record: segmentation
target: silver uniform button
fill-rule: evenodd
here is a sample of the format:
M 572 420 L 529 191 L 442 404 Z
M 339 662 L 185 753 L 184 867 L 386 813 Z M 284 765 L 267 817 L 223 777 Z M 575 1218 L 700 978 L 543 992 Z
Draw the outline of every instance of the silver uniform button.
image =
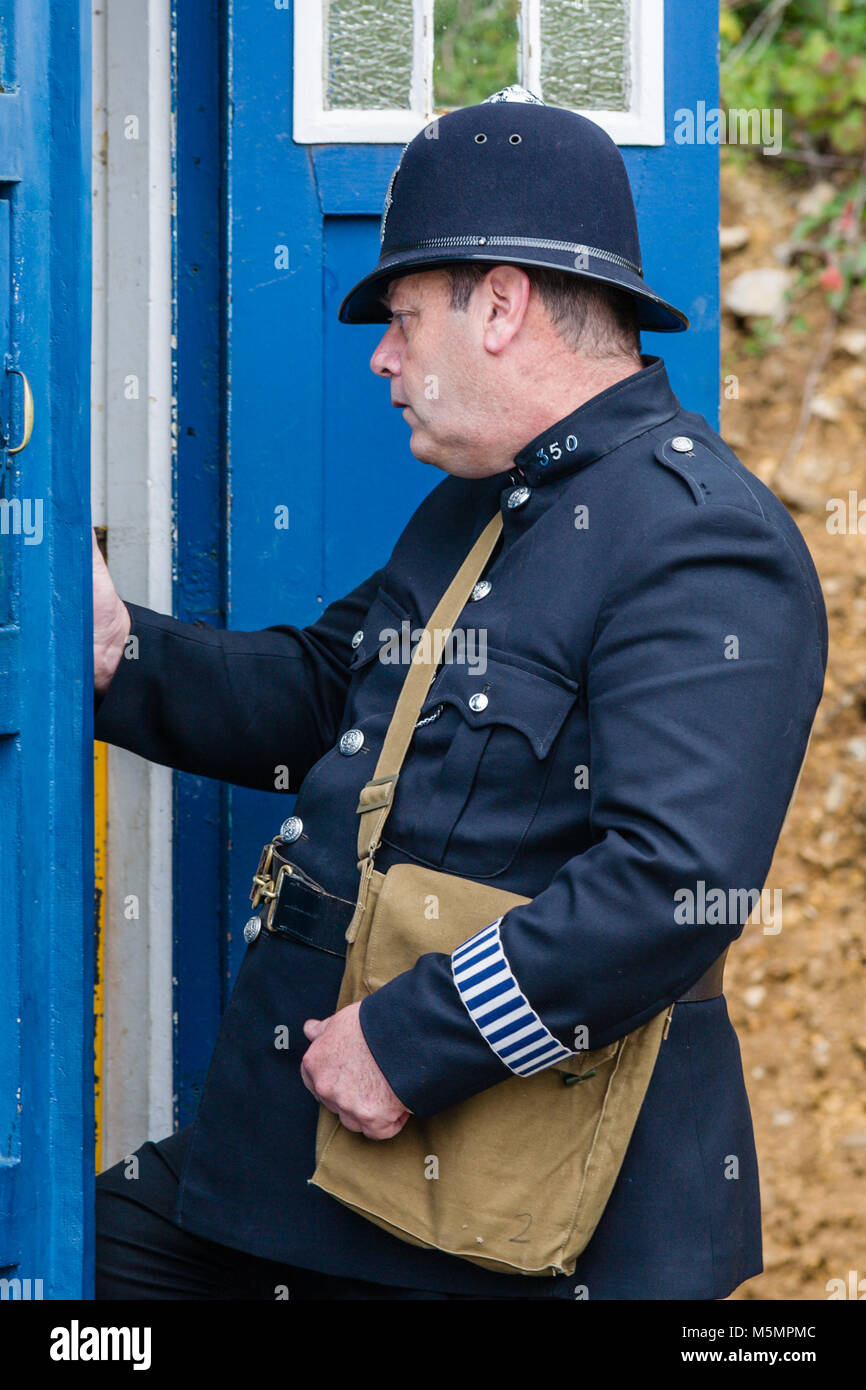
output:
M 477 601 L 487 596 L 491 590 L 492 586 L 491 581 L 484 579 L 477 582 L 472 591 L 470 597 L 470 601 Z
M 280 829 L 280 837 L 284 842 L 289 843 L 296 841 L 301 835 L 303 828 L 303 822 L 298 816 L 292 816 L 283 822 Z
M 507 506 L 512 509 L 523 506 L 529 499 L 531 495 L 531 489 L 524 485 L 515 488 L 508 494 L 507 501 Z
M 691 451 L 694 446 L 693 440 L 686 436 L 676 436 L 671 441 L 671 448 L 677 452 L 686 453 Z
M 471 696 L 468 702 L 470 708 L 475 712 L 479 712 L 485 709 L 488 704 L 488 697 L 483 693 L 476 693 Z
M 358 647 L 363 640 L 364 635 L 363 630 L 357 630 L 354 634 L 351 640 L 351 645 L 353 649 Z
M 247 944 L 251 944 L 259 934 L 261 929 L 261 922 L 259 916 L 253 916 L 247 922 L 243 930 L 244 939 Z
M 339 749 L 342 754 L 348 756 L 357 753 L 364 743 L 364 735 L 362 731 L 356 728 L 353 728 L 343 734 L 339 742 Z

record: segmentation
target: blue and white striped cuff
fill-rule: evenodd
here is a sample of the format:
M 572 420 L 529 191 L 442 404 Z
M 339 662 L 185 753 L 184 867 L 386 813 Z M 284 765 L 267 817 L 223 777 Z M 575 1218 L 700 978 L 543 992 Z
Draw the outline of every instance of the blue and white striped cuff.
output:
M 517 1075 L 529 1076 L 575 1054 L 562 1045 L 545 1026 L 520 990 L 504 952 L 500 936 L 501 917 L 455 948 L 451 958 L 453 978 L 465 1006 L 484 1039 L 501 1060 Z

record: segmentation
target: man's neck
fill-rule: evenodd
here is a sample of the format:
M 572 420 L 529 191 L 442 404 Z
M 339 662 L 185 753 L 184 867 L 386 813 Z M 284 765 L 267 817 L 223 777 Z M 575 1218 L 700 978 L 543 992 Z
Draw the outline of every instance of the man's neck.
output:
M 619 381 L 644 369 L 643 361 L 631 357 L 614 359 L 594 359 L 582 358 L 577 361 L 573 373 L 559 375 L 558 380 L 545 382 L 545 388 L 537 394 L 524 422 L 528 427 L 526 439 L 531 439 Z
M 525 412 L 521 413 L 520 428 L 514 430 L 513 437 L 518 441 L 510 460 L 504 467 L 510 467 L 514 456 L 528 443 L 614 384 L 643 370 L 647 364 L 642 360 L 630 357 L 622 357 L 614 359 L 577 359 L 572 374 L 558 373 L 554 379 L 538 383 L 538 390 L 531 395 Z

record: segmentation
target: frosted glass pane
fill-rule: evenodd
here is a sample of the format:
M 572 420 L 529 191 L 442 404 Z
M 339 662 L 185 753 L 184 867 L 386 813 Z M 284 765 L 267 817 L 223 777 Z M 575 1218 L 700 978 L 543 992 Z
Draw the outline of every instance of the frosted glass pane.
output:
M 434 109 L 438 112 L 480 102 L 496 91 L 518 82 L 518 15 L 521 0 L 494 0 L 490 3 L 478 3 L 474 0 L 434 0 Z
M 573 108 L 620 111 L 629 110 L 631 94 L 631 51 L 629 31 L 629 0 L 541 0 L 541 83 L 544 100 L 550 104 Z
M 324 61 L 325 108 L 410 109 L 413 50 L 413 0 L 329 0 L 325 10 Z

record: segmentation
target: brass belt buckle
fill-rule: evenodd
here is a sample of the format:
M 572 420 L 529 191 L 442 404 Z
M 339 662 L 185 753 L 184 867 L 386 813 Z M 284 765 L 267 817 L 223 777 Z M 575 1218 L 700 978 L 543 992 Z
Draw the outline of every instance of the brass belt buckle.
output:
M 250 898 L 253 908 L 257 908 L 263 900 L 267 900 L 269 905 L 265 923 L 266 928 L 270 931 L 282 881 L 284 875 L 292 872 L 291 866 L 285 863 L 281 864 L 275 880 L 271 874 L 271 866 L 275 849 L 279 841 L 275 840 L 265 845 L 262 851 L 256 873 L 253 877 Z
M 263 847 L 256 872 L 253 877 L 250 898 L 251 903 L 254 908 L 258 906 L 263 897 L 272 898 L 274 887 L 270 874 L 270 868 L 275 846 L 274 842 L 270 842 Z

